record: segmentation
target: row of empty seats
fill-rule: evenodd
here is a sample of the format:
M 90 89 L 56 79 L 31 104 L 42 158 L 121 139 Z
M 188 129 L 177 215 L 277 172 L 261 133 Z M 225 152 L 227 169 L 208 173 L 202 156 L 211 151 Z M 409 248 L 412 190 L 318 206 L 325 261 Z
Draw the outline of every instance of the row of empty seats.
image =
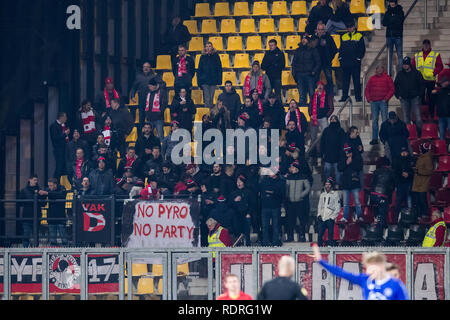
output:
M 218 17 L 231 16 L 266 16 L 270 15 L 274 16 L 293 15 L 308 15 L 310 10 L 316 5 L 318 1 L 314 0 L 307 5 L 307 1 L 293 1 L 290 4 L 286 1 L 274 1 L 270 3 L 266 1 L 258 1 L 254 2 L 252 7 L 248 2 L 235 2 L 234 6 L 229 6 L 229 2 L 219 2 L 215 3 L 213 12 L 209 3 L 197 3 L 195 7 L 195 17 L 208 17 L 213 16 Z M 366 9 L 366 4 L 365 0 L 351 0 L 349 8 L 352 14 L 364 14 L 385 13 L 385 0 L 371 0 L 369 5 Z M 234 9 L 231 13 L 231 7 Z
M 237 23 L 235 19 L 222 19 L 218 28 L 218 21 L 213 19 L 208 19 L 202 20 L 199 29 L 199 22 L 196 20 L 185 20 L 183 23 L 188 29 L 190 33 L 194 35 L 201 34 L 250 34 L 261 33 L 259 34 L 270 33 L 305 33 L 307 18 L 293 19 L 295 18 L 282 18 L 277 21 L 272 18 L 264 18 L 259 20 L 259 24 L 252 18 L 246 18 Z M 359 17 L 357 28 L 360 31 L 373 31 L 373 25 L 371 17 Z M 239 29 L 236 28 L 238 24 Z

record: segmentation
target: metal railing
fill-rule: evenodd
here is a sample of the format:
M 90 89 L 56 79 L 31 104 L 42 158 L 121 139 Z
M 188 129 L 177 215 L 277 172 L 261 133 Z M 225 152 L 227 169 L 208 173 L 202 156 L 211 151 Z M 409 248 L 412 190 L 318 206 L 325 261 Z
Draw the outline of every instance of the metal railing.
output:
M 317 263 L 313 263 L 308 256 L 312 251 L 309 247 L 271 248 L 253 247 L 251 248 L 197 248 L 145 249 L 112 248 L 18 249 L 0 249 L 0 260 L 4 262 L 0 267 L 0 276 L 3 276 L 3 300 L 9 300 L 15 295 L 24 294 L 12 289 L 12 277 L 19 272 L 12 261 L 16 256 L 40 256 L 44 267 L 38 266 L 37 275 L 41 276 L 42 288 L 40 294 L 43 300 L 47 300 L 56 293 L 50 290 L 50 285 L 55 276 L 49 262 L 54 256 L 73 255 L 78 257 L 79 265 L 72 266 L 79 270 L 76 281 L 79 292 L 70 294 L 78 296 L 79 300 L 87 300 L 92 293 L 90 287 L 96 277 L 89 262 L 91 256 L 102 255 L 115 256 L 117 262 L 115 274 L 118 274 L 116 285 L 119 290 L 110 292 L 121 300 L 132 300 L 134 296 L 139 294 L 133 282 L 134 278 L 151 277 L 151 274 L 133 275 L 133 264 L 142 264 L 143 259 L 159 259 L 157 263 L 163 268 L 158 275 L 163 287 L 156 295 L 163 300 L 178 300 L 178 266 L 185 263 L 178 259 L 189 259 L 189 268 L 200 264 L 207 268 L 202 277 L 188 269 L 186 276 L 192 280 L 201 278 L 208 283 L 203 285 L 202 299 L 213 300 L 222 292 L 222 282 L 224 274 L 230 271 L 232 264 L 240 277 L 246 277 L 246 291 L 256 298 L 264 282 L 270 280 L 274 275 L 273 271 L 281 255 L 291 255 L 296 261 L 293 280 L 310 289 L 311 296 L 318 296 L 317 292 L 326 291 L 326 300 L 344 299 L 340 296 L 341 291 L 336 278 L 323 270 Z M 450 248 L 418 248 L 378 247 L 377 251 L 390 255 L 397 255 L 397 261 L 404 261 L 401 267 L 409 294 L 414 300 L 416 291 L 421 290 L 425 277 L 431 276 L 435 287 L 424 290 L 432 293 L 428 299 L 434 297 L 449 300 L 450 286 L 449 268 L 450 260 Z M 357 255 L 374 249 L 365 247 L 328 247 L 321 250 L 331 264 L 338 263 L 337 258 L 354 263 L 361 260 Z M 427 265 L 432 265 L 431 274 L 424 274 L 418 271 L 419 261 Z M 244 264 L 249 268 L 247 274 L 243 269 Z M 314 272 L 319 272 L 320 277 L 313 277 Z M 215 262 L 213 261 L 212 252 L 216 252 Z M 432 294 L 439 291 L 444 294 Z M 157 262 L 147 262 L 152 265 Z M 443 281 L 437 280 L 443 276 Z
M 347 99 L 342 106 L 341 106 L 336 115 L 337 115 L 338 119 L 340 119 L 340 116 L 343 111 L 347 106 L 348 105 L 350 105 L 349 110 L 349 126 L 350 128 L 353 124 L 353 102 L 350 96 Z
M 381 55 L 383 54 L 387 47 L 387 43 L 385 43 L 369 66 L 365 66 L 363 74 L 362 83 L 362 88 L 363 118 L 366 122 L 366 101 L 365 92 L 367 76 L 371 71 L 378 61 Z M 428 0 L 422 0 L 425 2 L 424 23 L 424 29 L 428 29 L 427 17 L 428 13 L 427 12 L 427 8 Z M 406 13 L 404 19 L 406 20 L 407 18 L 418 2 L 420 0 L 415 0 Z M 391 65 L 389 51 L 387 55 L 388 59 L 387 66 L 388 64 L 388 70 Z M 436 0 L 436 11 L 439 12 L 439 6 L 440 8 L 439 0 Z

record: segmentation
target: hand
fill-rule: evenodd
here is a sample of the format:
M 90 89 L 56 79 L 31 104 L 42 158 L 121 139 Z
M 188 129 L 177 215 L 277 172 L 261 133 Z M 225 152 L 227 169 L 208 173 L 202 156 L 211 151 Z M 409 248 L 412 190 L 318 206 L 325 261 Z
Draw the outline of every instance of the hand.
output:
M 313 257 L 316 262 L 320 262 L 318 261 L 322 260 L 319 248 L 317 244 L 313 244 L 312 246 L 313 250 L 313 255 L 308 255 L 311 257 Z
M 133 104 L 137 103 L 136 99 L 135 98 L 131 98 L 132 103 L 135 103 Z
M 201 186 L 201 190 L 203 193 L 207 192 L 207 189 L 205 185 L 203 185 Z
M 437 92 L 437 90 L 435 88 L 432 92 L 432 94 L 438 93 Z
M 207 199 L 206 201 L 205 199 L 205 204 L 209 204 L 208 205 L 215 203 L 211 200 Z
M 408 178 L 409 175 L 407 174 L 409 173 L 403 172 L 402 175 L 404 178 Z
M 236 202 L 238 202 L 242 200 L 241 196 L 237 196 L 234 200 Z
M 48 195 L 48 192 L 43 190 L 39 190 L 38 194 L 39 192 L 39 195 L 43 196 L 44 195 Z
M 359 144 L 358 149 L 361 153 L 363 148 L 361 145 L 360 146 Z
M 66 129 L 68 130 L 65 130 L 65 134 L 68 135 L 70 134 L 70 129 Z
M 103 112 L 101 116 L 102 118 L 105 117 L 106 113 L 107 112 Z
M 352 158 L 350 156 L 348 159 L 347 157 L 346 164 L 348 165 L 352 162 Z
M 247 219 L 250 219 L 251 217 L 250 213 L 249 215 L 248 213 L 246 216 Z
M 153 169 L 149 171 L 149 175 L 153 175 L 155 172 L 155 170 Z
M 186 104 L 186 101 L 181 101 L 180 104 L 182 105 Z

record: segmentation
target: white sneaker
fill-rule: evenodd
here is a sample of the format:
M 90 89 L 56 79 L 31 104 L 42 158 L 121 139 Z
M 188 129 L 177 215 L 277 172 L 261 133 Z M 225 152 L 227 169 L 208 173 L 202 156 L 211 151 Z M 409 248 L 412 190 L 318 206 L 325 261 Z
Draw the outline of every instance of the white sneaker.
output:
M 347 219 L 343 217 L 338 221 L 341 222 L 347 222 Z

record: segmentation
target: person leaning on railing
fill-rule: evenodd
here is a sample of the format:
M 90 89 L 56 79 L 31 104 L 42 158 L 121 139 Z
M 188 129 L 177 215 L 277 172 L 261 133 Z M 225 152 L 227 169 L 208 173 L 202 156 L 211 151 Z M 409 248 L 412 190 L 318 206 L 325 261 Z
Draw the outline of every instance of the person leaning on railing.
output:
M 20 191 L 19 198 L 21 200 L 33 200 L 36 195 L 40 189 L 38 182 L 38 177 L 35 173 L 29 177 L 26 187 Z M 30 239 L 32 236 L 33 224 L 35 223 L 32 221 L 18 221 L 21 226 L 23 238 L 22 241 L 23 247 L 29 247 L 30 243 Z M 34 218 L 34 203 L 30 202 L 21 202 L 20 206 L 22 210 L 21 214 L 22 218 Z

